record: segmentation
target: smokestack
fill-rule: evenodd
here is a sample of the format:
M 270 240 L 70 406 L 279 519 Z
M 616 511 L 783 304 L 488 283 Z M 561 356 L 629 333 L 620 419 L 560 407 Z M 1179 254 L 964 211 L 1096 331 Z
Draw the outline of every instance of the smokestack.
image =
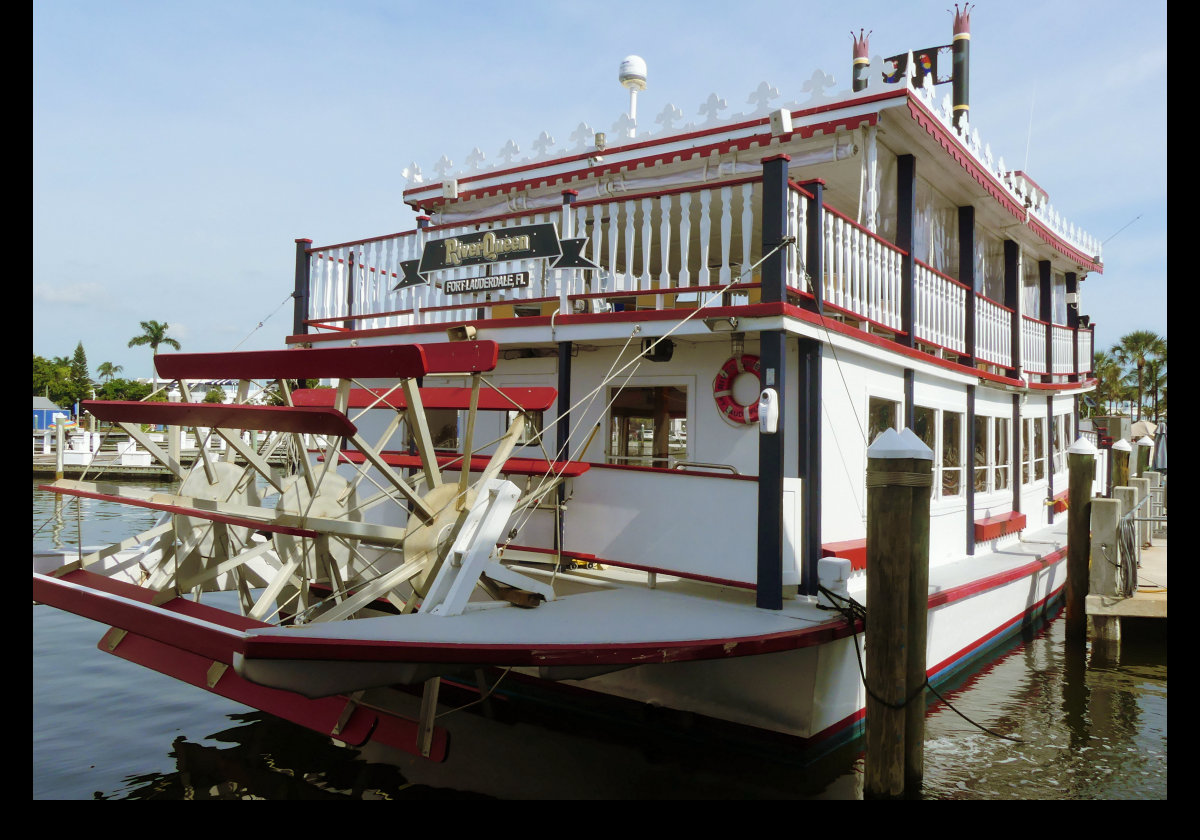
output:
M 853 50 L 853 67 L 852 74 L 853 80 L 852 89 L 855 93 L 867 89 L 870 60 L 869 55 L 869 38 L 871 33 L 864 34 L 860 28 L 860 34 L 857 38 L 850 32 L 854 43 Z
M 953 53 L 953 123 L 956 128 L 961 128 L 962 121 L 969 118 L 969 65 L 970 31 L 969 6 L 965 2 L 960 13 L 956 4 L 952 45 Z

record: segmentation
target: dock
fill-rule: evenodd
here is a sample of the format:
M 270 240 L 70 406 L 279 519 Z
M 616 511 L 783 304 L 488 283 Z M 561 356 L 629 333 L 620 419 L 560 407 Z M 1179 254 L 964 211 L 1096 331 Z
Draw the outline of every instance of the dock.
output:
M 1084 605 L 1093 646 L 1109 647 L 1111 653 L 1119 650 L 1123 621 L 1148 621 L 1165 631 L 1168 612 L 1166 476 L 1156 472 L 1148 471 L 1124 485 L 1112 488 L 1112 498 L 1095 498 L 1091 504 L 1091 534 L 1089 588 Z
M 1104 616 L 1126 618 L 1167 619 L 1167 542 L 1164 528 L 1162 537 L 1154 537 L 1151 546 L 1142 548 L 1140 564 L 1137 571 L 1138 587 L 1132 597 L 1122 598 L 1098 594 L 1088 594 L 1086 601 L 1086 611 L 1089 616 Z

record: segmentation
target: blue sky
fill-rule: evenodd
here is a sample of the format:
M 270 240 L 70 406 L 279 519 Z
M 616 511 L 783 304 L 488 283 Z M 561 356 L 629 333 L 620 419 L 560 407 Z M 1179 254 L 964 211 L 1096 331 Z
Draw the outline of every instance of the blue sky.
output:
M 290 294 L 296 237 L 328 244 L 411 229 L 414 215 L 401 201 L 404 168 L 414 161 L 428 175 L 443 154 L 459 165 L 475 145 L 492 160 L 510 138 L 525 152 L 544 129 L 562 146 L 580 121 L 609 132 L 629 102 L 616 77 L 621 58 L 636 53 L 647 61 L 649 85 L 637 104 L 643 126 L 671 102 L 690 120 L 713 91 L 738 112 L 762 80 L 778 87 L 783 101 L 802 100 L 802 85 L 818 67 L 836 78 L 838 90 L 850 87 L 851 30 L 870 29 L 873 56 L 950 43 L 953 15 L 951 2 L 665 2 L 586 4 L 571 2 L 307 2 L 55 2 L 33 6 L 33 353 L 69 356 L 81 340 L 93 369 L 103 360 L 124 366 L 125 377 L 150 376 L 149 350 L 126 347 L 142 320 L 166 321 L 186 352 L 281 348 L 291 325 Z M 1083 310 L 1098 323 L 1097 346 L 1105 348 L 1133 329 L 1167 330 L 1166 3 L 984 2 L 972 7 L 971 123 L 1009 167 L 1025 169 L 1066 217 L 1103 242 L 1105 272 L 1085 282 Z

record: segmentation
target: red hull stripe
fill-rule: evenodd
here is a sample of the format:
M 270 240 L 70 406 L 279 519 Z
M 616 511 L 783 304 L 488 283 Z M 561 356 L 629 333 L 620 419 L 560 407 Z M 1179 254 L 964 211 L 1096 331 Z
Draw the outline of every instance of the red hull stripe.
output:
M 554 404 L 557 393 L 553 387 L 504 387 L 498 391 L 483 387 L 479 392 L 478 409 L 486 411 L 510 411 L 519 409 L 527 411 L 546 411 Z M 420 388 L 421 402 L 426 409 L 451 410 L 469 410 L 471 388 Z M 404 409 L 408 406 L 403 393 L 399 388 L 390 393 L 385 389 L 351 389 L 349 396 L 348 408 L 366 408 L 373 405 L 383 408 Z M 316 389 L 301 389 L 293 392 L 293 403 L 297 406 L 312 406 L 331 407 L 335 405 L 336 390 L 328 388 Z
M 356 433 L 356 426 L 337 410 L 320 407 L 259 406 L 252 405 L 208 403 L 168 403 L 129 401 L 83 401 L 82 406 L 99 420 L 114 422 L 147 423 L 165 425 L 211 427 L 244 430 L 256 430 L 349 437 Z
M 468 341 L 428 345 L 387 345 L 362 347 L 301 349 L 236 353 L 162 354 L 156 357 L 156 366 L 160 376 L 170 379 L 288 379 L 372 377 L 404 378 L 417 377 L 433 373 L 480 372 L 493 370 L 498 359 L 498 345 L 491 341 Z

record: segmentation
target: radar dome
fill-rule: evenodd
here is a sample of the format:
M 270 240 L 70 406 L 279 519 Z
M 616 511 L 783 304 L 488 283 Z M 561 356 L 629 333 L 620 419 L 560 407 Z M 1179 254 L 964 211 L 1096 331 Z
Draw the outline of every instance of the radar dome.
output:
M 647 83 L 647 70 L 645 61 L 641 57 L 634 55 L 629 55 L 620 63 L 619 78 L 621 84 L 628 89 L 640 91 L 646 89 Z

